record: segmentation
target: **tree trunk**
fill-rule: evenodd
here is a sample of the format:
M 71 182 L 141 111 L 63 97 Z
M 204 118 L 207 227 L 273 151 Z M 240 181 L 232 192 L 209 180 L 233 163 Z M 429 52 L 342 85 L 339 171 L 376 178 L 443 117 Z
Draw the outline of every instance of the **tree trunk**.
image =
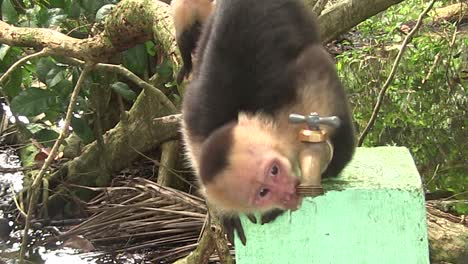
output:
M 434 264 L 452 263 L 456 264 L 461 263 L 468 263 L 468 223 L 463 221 L 463 219 L 441 211 L 437 209 L 428 201 L 426 208 L 427 210 L 427 221 L 431 263 Z

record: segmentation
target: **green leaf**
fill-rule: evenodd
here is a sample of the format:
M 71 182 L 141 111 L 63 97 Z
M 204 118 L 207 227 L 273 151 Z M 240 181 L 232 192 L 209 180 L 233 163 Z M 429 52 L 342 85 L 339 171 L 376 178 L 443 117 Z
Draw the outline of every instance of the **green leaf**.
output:
M 122 96 L 125 100 L 130 101 L 134 101 L 136 98 L 136 93 L 132 90 L 130 88 L 126 83 L 120 82 L 116 82 L 112 84 L 111 87 L 115 92 Z
M 148 41 L 144 43 L 146 50 L 147 53 L 151 56 L 155 56 L 156 54 L 156 46 L 153 41 Z
M 42 23 L 44 28 L 45 27 L 59 27 L 68 17 L 65 13 L 65 11 L 61 8 L 52 8 L 46 10 L 46 20 Z
M 2 20 L 11 24 L 14 24 L 18 22 L 18 13 L 14 7 L 11 2 L 11 0 L 3 0 L 1 7 L 2 14 Z
M 88 144 L 94 141 L 94 136 L 93 132 L 87 123 L 83 118 L 78 118 L 74 116 L 73 115 L 71 121 L 71 125 L 72 127 L 74 132 L 83 140 L 84 144 Z
M 10 46 L 8 45 L 2 44 L 0 48 L 0 60 L 2 60 L 3 62 L 3 60 L 7 54 L 10 49 Z
M 52 69 L 47 73 L 46 82 L 49 87 L 52 87 L 56 85 L 62 81 L 65 77 L 65 70 L 62 69 L 57 67 Z
M 168 60 L 164 60 L 161 64 L 157 66 L 156 71 L 162 78 L 166 79 L 170 77 L 173 73 L 173 70 L 172 65 Z
M 54 123 L 58 122 L 59 120 L 63 118 L 64 114 L 63 112 L 60 112 L 61 109 L 55 106 L 56 107 L 51 107 L 47 109 L 48 110 L 44 112 L 45 116 L 43 119 L 51 122 Z
M 96 19 L 94 20 L 99 23 L 104 22 L 105 18 L 110 14 L 115 6 L 116 5 L 111 4 L 107 4 L 99 8 L 99 9 L 96 14 Z
M 71 4 L 69 4 L 65 7 L 66 13 L 69 17 L 75 19 L 79 18 L 79 17 L 81 13 L 81 9 L 80 4 L 79 2 L 74 0 L 70 0 L 71 2 Z
M 35 138 L 45 146 L 51 148 L 60 134 L 55 131 L 50 129 L 43 129 L 38 132 L 34 134 Z
M 40 131 L 41 130 L 46 128 L 47 127 L 43 124 L 39 123 L 29 123 L 31 124 L 27 124 L 26 127 L 32 134 L 34 134 Z
M 22 77 L 22 69 L 18 68 L 10 74 L 7 81 L 3 87 L 3 88 L 5 92 L 9 97 L 13 97 L 17 96 L 20 92 L 21 91 Z
M 38 77 L 41 82 L 46 83 L 48 73 L 53 69 L 58 67 L 55 63 L 51 58 L 41 58 L 37 63 L 36 70 Z
M 41 27 L 46 25 L 48 20 L 48 9 L 45 7 L 41 5 L 36 5 L 32 8 L 26 9 L 26 13 L 29 18 L 30 18 L 28 22 L 28 23 L 32 24 L 29 26 L 39 26 Z
M 34 116 L 42 113 L 47 111 L 56 95 L 47 90 L 36 88 L 30 88 L 26 90 L 21 92 L 18 96 L 14 97 L 11 103 L 11 108 L 13 112 L 19 114 L 27 116 Z
M 60 95 L 63 99 L 68 99 L 69 98 L 73 88 L 72 82 L 70 80 L 66 79 L 62 79 L 62 80 L 52 87 L 50 87 L 51 90 Z
M 100 7 L 101 7 L 108 2 L 107 1 L 101 0 L 82 0 L 80 2 L 83 8 L 89 13 L 94 15 Z
M 145 48 L 144 45 L 140 44 L 124 52 L 123 53 L 123 65 L 131 71 L 139 75 L 143 75 L 148 66 L 148 56 Z
M 64 8 L 71 3 L 68 2 L 70 1 L 58 0 L 48 0 L 49 2 L 49 6 L 52 8 Z

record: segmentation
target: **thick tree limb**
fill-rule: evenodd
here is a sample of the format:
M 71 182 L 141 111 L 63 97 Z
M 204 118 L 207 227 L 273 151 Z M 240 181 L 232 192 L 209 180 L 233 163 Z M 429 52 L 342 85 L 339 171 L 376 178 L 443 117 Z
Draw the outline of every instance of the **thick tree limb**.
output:
M 440 263 L 467 263 L 468 259 L 468 223 L 462 223 L 462 221 L 455 222 L 451 220 L 454 217 L 437 209 L 429 202 L 426 207 L 427 211 L 427 220 L 431 263 L 435 264 Z
M 155 38 L 172 61 L 173 60 L 176 64 L 180 61 L 176 55 L 177 50 L 174 39 L 174 32 L 171 19 L 169 6 L 163 2 L 150 0 L 123 0 L 116 7 L 107 21 L 104 32 L 92 38 L 82 39 L 73 38 L 54 30 L 43 28 L 33 28 L 15 27 L 0 20 L 0 43 L 15 46 L 39 48 L 49 48 L 52 55 L 56 55 L 75 58 L 86 61 L 99 62 L 105 62 L 117 53 L 125 50 L 135 45 L 151 39 Z
M 216 249 L 216 245 L 214 241 L 214 235 L 210 229 L 211 228 L 205 228 L 201 237 L 198 243 L 197 248 L 184 258 L 183 258 L 173 263 L 176 264 L 207 264 L 211 255 Z
M 403 1 L 404 0 L 345 0 L 323 11 L 318 20 L 323 42 L 326 43 L 334 39 L 343 33 L 348 31 L 361 22 L 394 5 Z
M 92 143 L 85 148 L 82 155 L 67 163 L 65 168 L 53 175 L 55 177 L 61 175 L 67 177 L 67 182 L 83 184 L 90 186 L 102 186 L 107 184 L 111 176 L 112 172 L 120 170 L 128 166 L 137 157 L 139 152 L 146 152 L 161 144 L 163 142 L 176 137 L 178 130 L 178 123 L 172 122 L 167 123 L 152 121 L 153 117 L 162 117 L 172 113 L 157 103 L 157 96 L 153 90 L 144 90 L 139 96 L 129 112 L 127 120 L 123 120 L 118 123 L 116 127 L 106 132 L 103 137 L 105 147 L 101 152 L 96 142 Z

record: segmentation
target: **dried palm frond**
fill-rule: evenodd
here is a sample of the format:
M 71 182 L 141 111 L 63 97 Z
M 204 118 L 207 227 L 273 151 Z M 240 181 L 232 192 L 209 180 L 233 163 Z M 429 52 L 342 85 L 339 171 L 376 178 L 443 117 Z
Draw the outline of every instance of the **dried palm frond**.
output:
M 59 235 L 57 239 L 64 240 L 77 235 L 81 235 L 91 242 L 96 248 L 109 252 L 122 253 L 143 252 L 155 263 L 162 261 L 171 262 L 188 254 L 196 248 L 199 236 L 205 222 L 207 209 L 203 199 L 178 190 L 162 186 L 143 178 L 136 178 L 120 182 L 116 187 L 103 188 L 102 192 L 87 204 L 87 208 L 92 215 L 89 219 Z

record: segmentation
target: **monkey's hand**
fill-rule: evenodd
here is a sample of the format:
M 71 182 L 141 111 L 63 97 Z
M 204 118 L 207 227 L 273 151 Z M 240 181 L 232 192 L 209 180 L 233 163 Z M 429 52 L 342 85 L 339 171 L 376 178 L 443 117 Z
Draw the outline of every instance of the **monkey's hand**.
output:
M 243 228 L 242 224 L 238 215 L 233 216 L 222 216 L 222 220 L 225 232 L 230 243 L 234 245 L 234 232 L 236 232 L 239 238 L 244 246 L 246 245 L 246 237 Z M 260 220 L 261 225 L 274 221 L 278 216 L 282 215 L 286 211 L 279 209 L 275 209 L 261 215 L 261 222 Z M 246 214 L 246 216 L 252 223 L 256 224 L 257 222 L 256 217 L 252 214 Z
M 225 232 L 230 243 L 234 245 L 234 232 L 236 232 L 239 238 L 244 246 L 246 245 L 246 237 L 243 228 L 242 224 L 238 215 L 234 216 L 223 216 L 222 219 L 223 224 Z M 253 223 L 257 223 L 255 216 L 251 214 L 246 214 L 247 218 Z
M 261 220 L 261 224 L 269 223 L 275 220 L 278 216 L 282 215 L 285 211 L 280 209 L 274 209 L 270 211 L 263 214 L 262 213 Z
M 244 246 L 246 245 L 246 239 L 242 225 L 242 224 L 238 215 L 234 215 L 236 216 L 223 216 L 222 219 L 224 230 L 230 243 L 234 246 L 234 232 L 236 232 L 239 238 Z

